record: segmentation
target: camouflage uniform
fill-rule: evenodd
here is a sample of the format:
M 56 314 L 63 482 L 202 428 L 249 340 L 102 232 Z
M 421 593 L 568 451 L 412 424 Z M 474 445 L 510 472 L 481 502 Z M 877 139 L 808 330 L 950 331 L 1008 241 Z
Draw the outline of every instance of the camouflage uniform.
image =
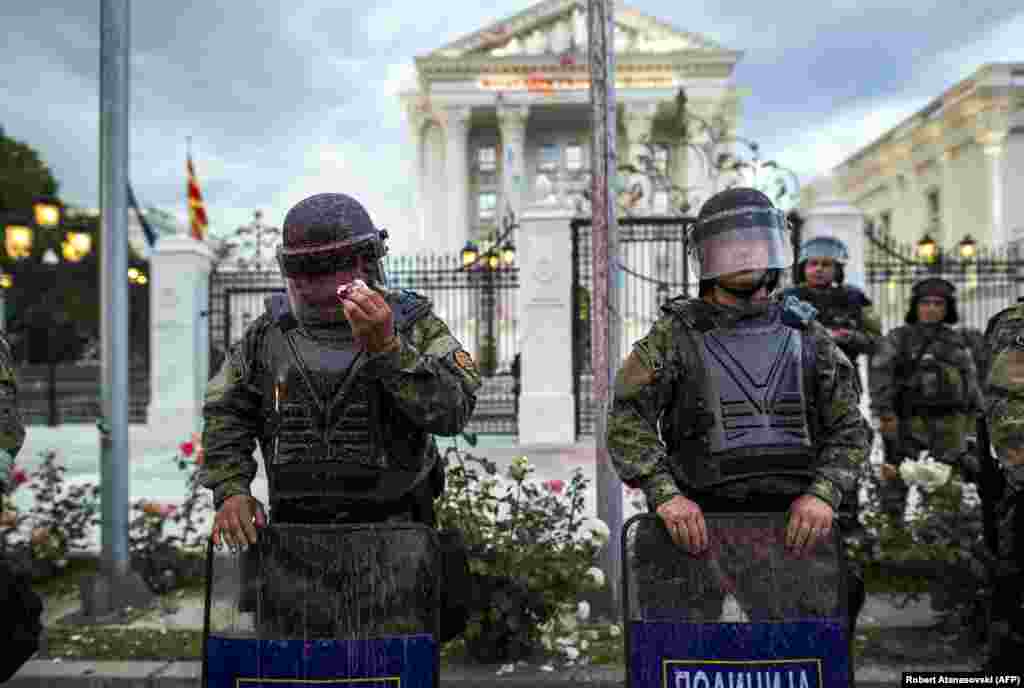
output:
M 961 334 L 945 323 L 916 323 L 898 327 L 886 336 L 873 359 L 870 379 L 872 412 L 879 416 L 895 416 L 900 420 L 898 437 L 885 437 L 894 449 L 887 454 L 886 462 L 898 466 L 906 457 L 916 459 L 920 451 L 927 450 L 937 459 L 956 465 L 966 448 L 966 438 L 974 429 L 975 415 L 983 406 L 975 364 L 968 344 Z M 914 407 L 907 388 L 926 360 L 932 357 L 957 369 L 966 402 L 958 408 L 934 408 Z M 881 482 L 880 495 L 883 509 L 898 521 L 902 519 L 909 487 L 899 477 Z M 918 370 L 909 370 L 919 355 Z M 923 347 L 930 341 L 930 345 L 922 356 Z
M 827 288 L 814 288 L 805 283 L 795 287 L 791 287 L 784 291 L 784 295 L 791 295 L 814 306 L 818 311 L 817 319 L 826 329 L 851 329 L 851 336 L 836 342 L 840 348 L 855 365 L 859 355 L 873 356 L 882 338 L 882 329 L 881 322 L 870 301 L 863 292 L 854 287 L 841 285 Z
M 231 347 L 219 372 L 209 383 L 205 399 L 203 441 L 205 460 L 199 475 L 200 484 L 213 491 L 217 509 L 231 495 L 251 495 L 250 484 L 257 472 L 257 463 L 252 455 L 257 441 L 268 468 L 273 466 L 281 444 L 310 441 L 308 437 L 278 438 L 277 429 L 286 435 L 288 419 L 274 414 L 274 379 L 266 379 L 276 353 L 270 339 L 280 337 L 281 325 L 267 312 L 248 326 L 241 340 Z M 393 404 L 390 427 L 368 429 L 384 436 L 394 429 L 449 436 L 459 433 L 472 415 L 481 378 L 476 366 L 442 320 L 433 314 L 426 299 L 409 291 L 388 292 L 387 300 L 394 311 L 410 306 L 424 313 L 405 331 L 398 331 L 402 346 L 396 352 L 369 355 L 357 373 L 370 392 Z M 345 504 L 326 495 L 297 500 L 293 505 L 304 514 L 330 516 L 345 510 Z M 350 331 L 346 328 L 303 328 L 313 340 L 343 344 Z M 385 471 L 403 457 L 378 454 L 376 468 Z M 328 416 L 335 419 L 345 415 L 345 409 L 330 407 Z M 279 401 L 283 408 L 289 408 L 286 389 Z
M 5 494 L 11 490 L 11 473 L 15 460 L 23 445 L 25 437 L 25 431 L 21 415 L 17 405 L 17 383 L 10 345 L 4 336 L 0 333 L 0 494 Z
M 989 425 L 990 441 L 998 456 L 1004 483 L 1003 493 L 994 507 L 998 525 L 997 566 L 993 597 L 990 668 L 994 670 L 1020 669 L 1020 655 L 1024 650 L 1024 600 L 1020 591 L 1024 569 L 1024 465 L 1019 456 L 1024 452 L 1024 304 L 1019 304 L 993 317 L 986 340 L 991 363 L 987 380 L 985 417 Z
M 693 500 L 705 511 L 785 511 L 800 494 L 813 494 L 828 503 L 837 515 L 838 531 L 848 533 L 851 525 L 841 506 L 852 496 L 860 465 L 866 461 L 871 429 L 859 409 L 860 381 L 854 367 L 822 326 L 812 320 L 804 324 L 814 344 L 813 370 L 806 358 L 801 366 L 808 391 L 806 408 L 796 413 L 805 416 L 810 432 L 812 454 L 811 477 L 763 475 L 699 491 L 681 463 L 686 452 L 701 453 L 706 440 L 698 429 L 693 440 L 682 439 L 696 429 L 675 427 L 670 419 L 677 418 L 679 402 L 689 388 L 699 388 L 701 383 L 694 379 L 693 351 L 686 343 L 684 329 L 698 322 L 715 327 L 728 328 L 759 311 L 755 308 L 743 310 L 692 299 L 677 298 L 662 306 L 663 313 L 644 338 L 635 343 L 616 379 L 614 397 L 608 417 L 608 452 L 618 474 L 625 485 L 643 490 L 651 512 L 679 494 Z M 851 632 L 864 597 L 860 573 L 851 566 L 850 599 L 847 606 L 851 617 Z

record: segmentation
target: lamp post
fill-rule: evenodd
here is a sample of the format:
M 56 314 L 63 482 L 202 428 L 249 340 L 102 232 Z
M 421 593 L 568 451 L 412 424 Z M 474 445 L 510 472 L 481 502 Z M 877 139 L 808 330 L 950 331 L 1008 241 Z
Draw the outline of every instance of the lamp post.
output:
M 28 270 L 39 270 L 32 267 L 33 245 L 44 250 L 40 261 L 49 285 L 56 285 L 62 259 L 54 249 L 54 244 L 64 226 L 65 214 L 61 203 L 49 197 L 40 197 L 34 203 L 31 213 L 13 213 L 5 224 L 5 246 L 8 257 L 15 262 L 15 271 L 25 277 Z M 48 389 L 47 394 L 48 405 L 47 424 L 52 427 L 59 425 L 59 409 L 56 390 L 57 367 L 72 346 L 75 334 L 74 325 L 65 318 L 58 320 L 55 313 L 58 299 L 51 299 L 49 304 L 38 304 L 27 324 L 28 345 L 35 361 L 41 357 L 47 366 Z M 77 263 L 91 251 L 91 236 L 85 232 L 67 231 L 61 245 L 61 254 L 65 263 Z M 14 284 L 14 275 L 5 273 L 0 278 L 0 286 L 9 290 Z
M 484 313 L 484 331 L 479 347 L 481 354 L 480 366 L 482 374 L 489 377 L 494 376 L 497 366 L 497 346 L 495 334 L 496 300 L 495 274 L 512 266 L 515 259 L 515 248 L 509 241 L 501 245 L 494 243 L 481 253 L 477 244 L 468 240 L 461 253 L 462 267 L 482 276 L 483 284 L 481 307 Z

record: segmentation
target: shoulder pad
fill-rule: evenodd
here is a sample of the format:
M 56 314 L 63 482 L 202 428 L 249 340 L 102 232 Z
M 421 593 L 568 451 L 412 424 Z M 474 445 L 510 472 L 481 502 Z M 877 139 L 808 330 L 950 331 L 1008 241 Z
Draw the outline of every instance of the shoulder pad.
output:
M 781 318 L 783 323 L 795 329 L 803 330 L 807 328 L 810 322 L 816 318 L 818 311 L 812 304 L 801 300 L 791 295 L 785 295 L 779 305 L 781 312 Z
M 284 332 L 297 326 L 297 322 L 290 308 L 290 302 L 286 293 L 275 293 L 265 299 L 266 316 L 269 323 L 274 323 L 279 325 Z
M 846 295 L 849 304 L 864 307 L 873 305 L 873 303 L 861 289 L 855 286 L 845 285 Z
M 432 311 L 432 303 L 429 298 L 411 290 L 403 289 L 397 289 L 392 292 L 394 299 L 392 304 L 396 329 L 407 330 Z
M 983 337 L 988 340 L 991 334 L 999 323 L 1006 319 L 1012 319 L 1017 320 L 1024 319 L 1024 302 L 1018 302 L 1018 303 L 1004 309 L 993 316 L 989 320 Z
M 694 299 L 684 296 L 678 296 L 673 299 L 669 299 L 662 307 L 662 312 L 670 317 L 676 318 L 686 327 L 699 332 L 707 332 L 715 327 L 712 321 L 708 319 L 707 314 L 700 312 L 700 306 L 703 302 L 698 299 Z

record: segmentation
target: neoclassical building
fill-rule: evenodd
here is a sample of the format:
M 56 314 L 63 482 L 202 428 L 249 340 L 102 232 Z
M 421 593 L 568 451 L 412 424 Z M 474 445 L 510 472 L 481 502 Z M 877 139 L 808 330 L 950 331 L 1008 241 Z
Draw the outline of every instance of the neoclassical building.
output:
M 949 251 L 968 233 L 981 244 L 1003 245 L 1024 237 L 1024 63 L 988 64 L 942 93 L 926 106 L 832 170 L 840 194 L 864 212 L 876 227 L 890 232 L 901 241 L 912 244 L 927 234 Z
M 589 186 L 590 125 L 587 3 L 583 0 L 546 0 L 416 59 L 418 89 L 400 94 L 416 153 L 418 209 L 421 235 L 429 249 L 456 254 L 468 240 L 493 241 L 505 210 L 511 208 L 519 217 L 524 206 L 551 196 L 560 196 Z M 699 35 L 680 30 L 629 7 L 615 3 L 616 94 L 619 105 L 618 160 L 634 159 L 643 140 L 657 144 L 656 161 L 678 186 L 692 188 L 698 200 L 710 182 L 703 162 L 684 145 L 665 140 L 663 123 L 674 114 L 677 90 L 685 87 L 689 109 L 707 120 L 718 119 L 735 129 L 742 92 L 733 85 L 733 70 L 742 53 L 725 49 Z M 666 194 L 649 191 L 641 202 L 652 212 L 668 208 Z

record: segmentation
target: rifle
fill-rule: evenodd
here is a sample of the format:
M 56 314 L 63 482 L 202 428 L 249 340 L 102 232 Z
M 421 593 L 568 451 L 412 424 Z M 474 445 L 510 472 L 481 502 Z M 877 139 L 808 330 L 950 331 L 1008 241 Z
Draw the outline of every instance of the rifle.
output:
M 996 512 L 996 507 L 1003 497 L 1006 487 L 1006 482 L 1000 466 L 992 455 L 989 430 L 986 418 L 979 414 L 977 418 L 977 448 L 980 473 L 980 477 L 978 486 L 981 500 L 983 519 L 983 532 L 986 545 L 995 556 L 999 557 L 998 536 L 998 528 Z

